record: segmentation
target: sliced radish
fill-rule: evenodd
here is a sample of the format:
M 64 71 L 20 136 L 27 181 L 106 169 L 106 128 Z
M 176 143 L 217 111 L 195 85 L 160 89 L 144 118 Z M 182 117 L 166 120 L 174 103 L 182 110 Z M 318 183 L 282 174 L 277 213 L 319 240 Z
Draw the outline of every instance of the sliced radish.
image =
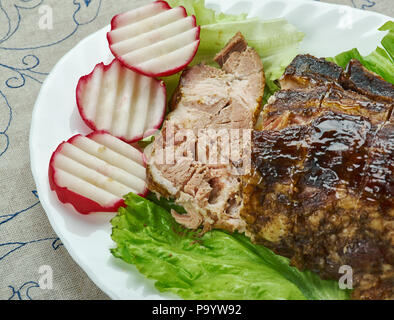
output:
M 137 72 L 150 76 L 168 76 L 176 73 L 185 68 L 193 59 L 197 51 L 200 41 L 200 27 L 196 25 L 196 20 L 195 16 L 188 16 L 184 7 L 171 8 L 165 1 L 157 1 L 134 10 L 115 16 L 112 21 L 111 26 L 111 30 L 107 35 L 110 48 L 115 57 L 127 67 Z
M 148 192 L 146 181 L 146 163 L 144 155 L 140 151 L 124 142 L 104 132 L 95 132 L 87 136 L 77 135 L 60 145 L 51 157 L 49 168 L 49 179 L 51 189 L 55 191 L 61 202 L 72 204 L 77 211 L 83 214 L 87 214 L 95 212 L 115 212 L 120 206 L 124 206 L 123 197 L 130 192 L 145 196 Z
M 166 109 L 166 88 L 163 82 L 153 78 L 141 75 L 122 66 L 120 62 L 115 59 L 110 65 L 98 64 L 90 74 L 83 77 L 79 80 L 76 93 L 78 108 L 81 116 L 87 125 L 93 130 L 98 130 L 107 132 L 129 143 L 136 142 L 151 134 L 161 126 L 164 120 Z

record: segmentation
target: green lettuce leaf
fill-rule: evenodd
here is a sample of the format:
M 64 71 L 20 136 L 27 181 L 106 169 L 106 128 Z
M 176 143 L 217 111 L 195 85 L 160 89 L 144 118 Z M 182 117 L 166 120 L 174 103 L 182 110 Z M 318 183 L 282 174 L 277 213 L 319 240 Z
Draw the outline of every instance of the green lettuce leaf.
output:
M 203 62 L 214 65 L 213 60 L 215 56 L 238 31 L 242 32 L 249 45 L 255 49 L 262 59 L 265 72 L 267 85 L 264 100 L 265 101 L 279 88 L 274 82 L 283 74 L 284 70 L 297 54 L 297 48 L 305 35 L 284 19 L 276 19 L 265 21 L 255 18 L 247 18 L 246 14 L 233 15 L 218 13 L 211 9 L 205 8 L 205 0 L 169 0 L 168 2 L 172 7 L 181 5 L 185 7 L 189 15 L 195 15 L 198 23 L 201 27 L 201 40 L 199 49 L 191 65 L 193 65 Z M 170 98 L 178 84 L 180 75 L 181 74 L 177 74 L 163 79 L 167 85 L 168 97 Z
M 176 204 L 174 200 L 170 199 L 172 200 L 165 199 L 164 197 L 157 197 L 157 195 L 151 192 L 151 193 L 147 194 L 149 195 L 145 198 L 147 199 L 154 203 L 163 208 L 169 212 L 171 212 L 171 210 L 175 210 L 177 213 L 182 214 L 186 213 L 186 211 L 183 207 Z
M 112 238 L 118 247 L 111 250 L 114 256 L 136 266 L 139 271 L 147 277 L 155 280 L 155 286 L 159 291 L 174 293 L 185 299 L 344 299 L 348 299 L 348 292 L 340 290 L 337 283 L 333 281 L 325 281 L 310 272 L 301 272 L 289 265 L 288 259 L 277 255 L 264 247 L 252 244 L 245 236 L 217 230 L 211 231 L 202 235 L 197 232 L 190 231 L 177 224 L 168 211 L 162 207 L 148 200 L 132 194 L 125 197 L 127 208 L 120 208 L 118 215 L 111 222 L 113 227 Z
M 389 31 L 386 36 L 381 41 L 382 47 L 378 46 L 375 51 L 366 56 L 362 56 L 359 51 L 355 48 L 348 51 L 342 53 L 332 58 L 328 58 L 327 60 L 334 62 L 345 69 L 351 59 L 356 59 L 360 61 L 367 69 L 374 72 L 379 75 L 387 81 L 394 84 L 394 21 L 388 21 L 378 30 L 383 31 Z

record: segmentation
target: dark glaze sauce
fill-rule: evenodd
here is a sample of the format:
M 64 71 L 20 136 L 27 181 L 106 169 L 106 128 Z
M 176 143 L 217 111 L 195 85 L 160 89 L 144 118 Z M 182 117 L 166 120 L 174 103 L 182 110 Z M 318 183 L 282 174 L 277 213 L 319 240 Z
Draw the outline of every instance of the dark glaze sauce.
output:
M 308 128 L 303 126 L 299 126 L 295 127 L 291 127 L 278 131 L 254 131 L 252 136 L 253 142 L 252 161 L 263 179 L 265 185 L 271 185 L 278 182 L 282 182 L 291 180 L 292 174 L 295 168 L 301 164 L 305 153 L 306 153 L 307 143 L 305 139 Z
M 310 269 L 325 278 L 338 279 L 338 270 L 341 265 L 351 265 L 353 269 L 355 290 L 352 295 L 357 299 L 393 299 L 393 270 L 387 266 L 394 266 L 393 232 L 394 202 L 394 119 L 391 94 L 383 98 L 378 95 L 387 89 L 379 88 L 379 78 L 373 79 L 375 75 L 371 73 L 361 74 L 366 70 L 357 70 L 351 66 L 347 70 L 348 79 L 344 78 L 345 72 L 324 60 L 305 55 L 296 57 L 281 79 L 281 85 L 288 90 L 278 92 L 270 105 L 265 106 L 263 116 L 270 125 L 265 127 L 265 131 L 253 133 L 252 174 L 244 177 L 244 206 L 240 214 L 247 223 L 247 230 L 252 239 L 291 259 L 292 264 L 300 269 Z M 320 101 L 313 96 L 323 85 L 324 97 Z M 353 86 L 344 85 L 343 79 L 353 81 Z M 351 90 L 346 92 L 338 83 Z M 384 84 L 391 90 L 391 84 Z M 372 77 L 368 83 L 365 78 Z M 362 84 L 358 88 L 354 83 Z
M 384 212 L 394 207 L 394 123 L 388 122 L 378 129 L 368 157 L 366 174 L 365 175 L 365 181 L 362 187 L 361 194 L 361 198 L 372 203 L 379 203 Z
M 363 168 L 367 152 L 365 145 L 372 127 L 369 121 L 363 117 L 327 112 L 307 126 L 297 126 L 284 129 L 280 131 L 270 131 L 254 132 L 253 136 L 254 146 L 252 156 L 253 163 L 265 181 L 269 184 L 288 180 L 291 175 L 302 175 L 302 181 L 308 185 L 322 188 L 333 189 L 338 183 L 350 185 L 359 179 L 359 175 Z M 298 180 L 293 177 L 293 181 Z
M 334 193 L 340 189 L 352 194 L 361 200 L 385 201 L 393 197 L 393 125 L 374 126 L 366 117 L 336 113 L 329 111 L 314 120 L 310 125 L 289 127 L 279 131 L 254 131 L 253 136 L 253 142 L 252 159 L 254 166 L 262 177 L 261 182 L 265 185 L 264 189 L 277 183 L 291 183 L 294 187 L 294 201 L 298 198 L 297 193 L 302 194 L 304 189 L 309 188 L 319 189 L 327 194 Z
M 305 167 L 297 174 L 301 175 L 300 184 L 323 189 L 330 191 L 335 191 L 337 187 L 344 188 L 356 189 L 360 186 L 362 174 L 365 166 L 365 162 L 368 154 L 368 140 L 371 135 L 371 125 L 369 121 L 362 117 L 329 112 L 314 121 L 310 127 L 308 141 L 308 154 L 305 163 Z

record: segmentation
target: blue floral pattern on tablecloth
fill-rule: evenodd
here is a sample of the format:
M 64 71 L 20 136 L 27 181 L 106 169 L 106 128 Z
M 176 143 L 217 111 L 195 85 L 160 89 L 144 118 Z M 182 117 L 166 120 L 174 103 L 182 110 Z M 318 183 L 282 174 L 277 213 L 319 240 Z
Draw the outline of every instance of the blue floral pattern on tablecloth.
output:
M 25 47 L 15 47 L 7 44 L 17 33 L 23 21 L 22 11 L 32 10 L 46 4 L 46 0 L 0 0 L 0 122 L 0 162 L 12 143 L 12 139 L 9 136 L 8 132 L 13 120 L 13 108 L 8 99 L 5 90 L 10 94 L 18 94 L 19 90 L 32 81 L 42 84 L 49 72 L 38 71 L 40 66 L 40 49 L 58 45 L 75 35 L 81 26 L 91 23 L 98 17 L 103 0 L 71 0 L 75 8 L 71 17 L 72 29 L 68 34 L 48 43 L 38 43 Z M 34 239 L 28 241 L 8 242 L 0 243 L 0 264 L 5 263 L 10 256 L 25 247 L 36 245 L 40 243 L 47 243 L 49 248 L 55 251 L 62 247 L 60 239 L 56 237 Z M 17 286 L 9 285 L 10 293 L 9 300 L 32 300 L 34 296 L 34 288 L 40 287 L 36 281 L 30 281 Z M 0 212 L 0 230 L 17 217 L 26 214 L 40 203 L 35 189 L 30 196 L 32 200 L 30 205 L 15 212 Z M 17 65 L 9 65 L 5 59 L 8 54 L 17 54 L 21 56 L 20 61 Z M 28 199 L 28 195 L 23 196 Z

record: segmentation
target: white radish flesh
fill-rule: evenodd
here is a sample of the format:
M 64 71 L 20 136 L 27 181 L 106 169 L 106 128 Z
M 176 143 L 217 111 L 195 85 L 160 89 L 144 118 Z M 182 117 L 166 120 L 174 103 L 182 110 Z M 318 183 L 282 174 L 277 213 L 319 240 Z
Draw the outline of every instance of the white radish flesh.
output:
M 120 70 L 120 66 L 118 63 L 114 63 L 111 68 L 107 68 L 105 75 L 102 79 L 100 90 L 98 93 L 99 97 L 97 104 L 96 114 L 95 119 L 96 127 L 100 130 L 105 130 L 107 131 L 111 129 L 113 112 L 114 112 L 114 101 L 116 101 L 118 86 L 118 82 Z
M 62 181 L 63 186 L 72 191 L 94 201 L 99 204 L 103 206 L 107 205 L 109 203 L 115 203 L 120 198 L 112 194 L 75 176 L 71 174 L 60 169 L 58 169 L 56 173 L 56 179 Z
M 162 57 L 175 51 L 180 50 L 189 45 L 193 45 L 196 40 L 195 35 L 195 30 L 192 29 L 164 40 L 158 41 L 147 47 L 142 48 L 137 50 L 131 51 L 123 56 L 124 61 L 132 61 L 134 65 L 139 66 L 144 63 L 153 59 L 163 58 Z
M 102 134 L 99 133 L 90 135 L 90 139 L 118 153 L 142 166 L 146 166 L 141 156 L 141 152 L 134 148 L 130 148 L 130 145 L 118 139 L 111 135 L 107 134 Z
M 131 192 L 136 192 L 136 191 L 100 173 L 95 170 L 85 166 L 67 157 L 60 153 L 56 158 L 54 162 L 54 168 L 62 170 L 100 189 L 102 189 L 116 196 L 120 199 L 125 195 Z M 85 190 L 81 185 L 76 192 L 83 195 Z M 58 179 L 59 185 L 61 187 L 68 187 L 62 181 Z M 105 205 L 105 203 L 101 203 L 99 204 Z
M 131 159 L 130 159 L 115 151 L 111 148 L 98 143 L 88 138 L 80 136 L 82 137 L 74 140 L 73 143 L 74 146 L 85 152 L 114 166 L 116 166 L 124 170 L 133 174 L 143 180 L 146 178 L 145 174 L 145 170 L 143 170 L 143 166 Z M 136 149 L 132 148 L 133 149 L 138 152 Z
M 100 206 L 103 211 L 109 208 L 116 210 L 116 208 L 110 207 L 121 203 L 124 196 L 129 193 L 136 193 L 144 196 L 147 192 L 145 163 L 143 154 L 135 148 L 108 134 L 104 133 L 94 133 L 86 137 L 79 135 L 62 144 L 53 155 L 50 165 L 50 176 L 51 188 L 56 191 L 60 199 L 73 204 L 76 209 L 82 213 L 90 213 L 88 208 L 84 207 L 83 212 L 79 210 L 79 205 L 80 199 L 73 199 L 73 193 L 92 201 Z
M 111 164 L 85 152 L 70 144 L 66 144 L 63 148 L 61 154 L 93 170 L 119 182 L 134 190 L 131 192 L 136 192 L 136 190 L 144 190 L 145 186 L 145 181 L 142 179 L 146 178 L 143 168 L 137 164 L 133 164 L 131 169 L 129 172 L 123 169 L 123 167 L 118 167 Z
M 183 7 L 178 7 L 171 9 L 165 2 L 162 1 L 153 3 L 156 7 L 152 11 L 152 4 L 117 16 L 112 20 L 112 27 L 107 37 L 112 51 L 116 58 L 129 68 L 136 71 L 149 76 L 167 76 L 175 73 L 183 69 L 193 58 L 197 51 L 200 40 L 200 27 L 196 25 L 196 21 L 194 16 L 188 16 Z
M 169 8 L 168 3 L 164 2 L 157 1 L 157 2 L 146 5 L 146 6 L 135 9 L 118 16 L 112 21 L 112 25 L 116 23 L 116 27 L 122 27 L 129 24 L 129 21 L 132 20 L 136 22 L 156 15 L 160 13 Z
M 155 69 L 160 67 L 160 65 L 164 64 L 171 68 L 176 68 L 179 63 L 187 63 L 189 56 L 194 52 L 196 43 L 191 43 L 167 54 L 160 56 L 136 65 L 140 68 Z
M 184 11 L 181 7 L 180 7 L 164 11 L 159 14 L 137 22 L 134 22 L 134 20 L 129 19 L 129 24 L 120 28 L 118 27 L 111 32 L 111 36 L 114 42 L 118 43 L 125 40 L 130 39 L 137 38 L 142 35 L 145 35 L 150 32 L 154 32 L 158 39 L 165 39 L 165 34 L 160 33 L 160 28 L 167 26 L 173 23 L 185 18 Z
M 119 61 L 114 60 L 110 65 L 106 66 L 102 64 L 97 65 L 91 74 L 81 78 L 78 84 L 77 91 L 77 102 L 79 111 L 84 121 L 92 130 L 99 131 L 105 131 L 129 143 L 135 142 L 141 140 L 147 132 L 151 132 L 159 128 L 164 120 L 166 108 L 166 89 L 163 82 L 153 78 L 141 75 L 122 66 Z
M 175 36 L 179 34 L 179 30 L 183 30 L 187 31 L 193 28 L 193 17 L 187 17 L 169 24 L 162 27 L 140 35 L 135 37 L 133 37 L 129 34 L 124 33 L 121 37 L 119 34 L 119 38 L 113 46 L 114 50 L 115 48 L 119 54 L 123 55 L 131 51 L 137 50 L 141 48 L 149 46 L 161 40 L 167 39 Z M 118 30 L 121 31 L 122 29 Z

